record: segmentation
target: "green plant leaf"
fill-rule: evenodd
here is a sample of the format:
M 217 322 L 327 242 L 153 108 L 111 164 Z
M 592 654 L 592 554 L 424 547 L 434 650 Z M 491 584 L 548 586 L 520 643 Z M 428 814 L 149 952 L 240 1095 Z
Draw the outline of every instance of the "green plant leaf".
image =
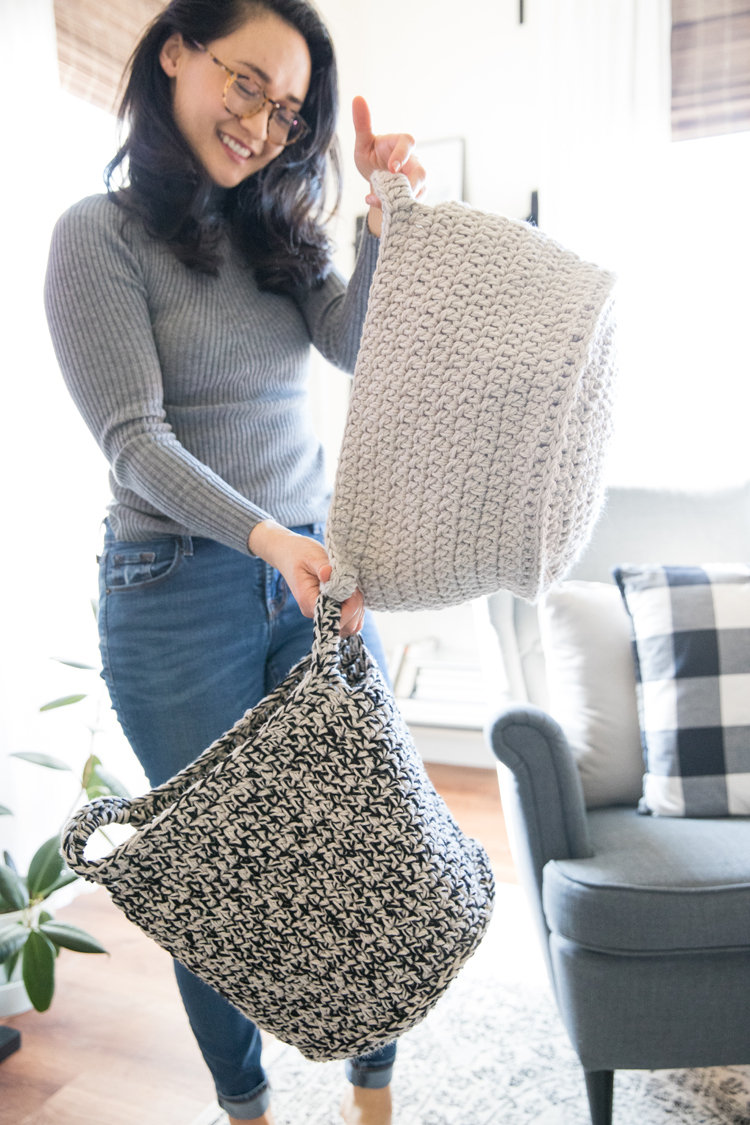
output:
M 98 797 L 112 795 L 129 798 L 130 794 L 124 785 L 112 774 L 103 767 L 100 760 L 96 755 L 92 754 L 86 761 L 82 776 L 82 784 L 90 801 Z
M 23 950 L 22 973 L 25 987 L 32 1004 L 37 1011 L 46 1011 L 50 1006 L 54 992 L 55 983 L 54 979 L 55 949 L 51 941 L 38 930 L 31 930 Z
M 11 911 L 23 909 L 28 905 L 28 895 L 24 883 L 18 874 L 3 863 L 0 867 L 0 905 L 4 904 L 4 911 Z
M 13 871 L 18 874 L 18 869 L 9 852 L 6 849 L 3 853 L 3 859 L 5 864 Z
M 31 931 L 25 926 L 19 923 L 16 923 L 0 929 L 0 964 L 6 962 L 9 958 L 17 953 L 24 945 Z
M 81 694 L 75 694 L 59 698 L 49 702 L 39 708 L 40 712 L 42 712 L 61 707 L 74 704 L 87 697 L 86 693 Z
M 4 964 L 5 975 L 6 977 L 6 982 L 10 982 L 11 979 L 21 953 L 21 949 L 19 949 L 6 960 Z
M 85 663 L 65 659 L 57 657 L 52 657 L 53 660 L 64 665 L 74 668 L 84 670 L 97 670 L 96 667 Z
M 131 796 L 126 787 L 112 774 L 102 766 L 98 765 L 95 769 L 95 774 L 110 794 L 127 799 Z
M 49 768 L 64 771 L 72 772 L 69 766 L 61 760 L 45 754 L 34 752 L 16 752 L 8 756 L 17 758 Z
M 78 880 L 80 877 L 70 870 L 65 868 L 51 885 L 44 890 L 42 897 L 45 899 L 49 897 L 56 891 Z
M 52 942 L 68 949 L 84 953 L 104 953 L 108 952 L 95 938 L 77 927 L 61 922 L 52 921 L 41 924 L 39 928 Z
M 0 804 L 0 815 L 13 815 L 12 811 L 4 805 Z
M 95 767 L 100 764 L 100 760 L 96 755 L 91 754 L 86 761 L 83 771 L 81 783 L 83 788 L 87 789 L 91 779 Z
M 60 839 L 57 835 L 44 842 L 37 851 L 31 861 L 27 876 L 28 893 L 30 897 L 34 898 L 42 894 L 56 881 L 61 872 L 64 865 L 64 861 L 60 852 Z
M 53 916 L 46 911 L 41 911 L 36 924 L 41 928 L 42 923 L 54 921 Z M 53 944 L 55 949 L 55 957 L 57 958 L 59 955 L 61 947 L 53 940 Z

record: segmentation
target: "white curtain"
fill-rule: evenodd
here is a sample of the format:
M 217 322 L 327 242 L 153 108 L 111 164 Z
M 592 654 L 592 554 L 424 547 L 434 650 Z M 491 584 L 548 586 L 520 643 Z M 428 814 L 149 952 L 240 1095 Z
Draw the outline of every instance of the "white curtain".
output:
M 621 373 L 616 435 L 608 472 L 614 484 L 703 488 L 735 483 L 750 477 L 744 421 L 750 406 L 750 383 L 744 327 L 749 297 L 744 267 L 750 248 L 749 180 L 750 134 L 677 143 L 670 141 L 670 2 L 661 0 L 534 0 L 533 12 L 539 33 L 540 226 L 557 240 L 618 273 Z
M 581 253 L 608 264 L 610 258 L 620 259 L 627 240 L 624 235 L 649 208 L 649 190 L 654 165 L 670 142 L 670 0 L 534 0 L 534 16 L 538 31 L 538 48 L 541 224 L 544 230 Z
M 42 751 L 80 767 L 88 754 L 91 735 L 87 727 L 96 724 L 96 700 L 40 714 L 42 703 L 73 693 L 99 694 L 101 682 L 95 672 L 76 671 L 53 661 L 53 656 L 98 664 L 96 628 L 88 598 L 95 595 L 97 531 L 107 497 L 106 465 L 67 394 L 49 340 L 42 299 L 49 240 L 57 216 L 79 197 L 102 190 L 101 170 L 114 151 L 114 119 L 59 90 L 53 0 L 4 0 L 0 6 L 0 41 L 3 45 L 3 64 L 0 68 L 0 136 L 4 162 L 0 185 L 3 257 L 0 327 L 3 366 L 2 505 L 0 692 L 0 803 L 12 809 L 14 816 L 0 816 L 0 850 L 7 847 L 20 865 L 25 865 L 36 847 L 58 830 L 76 792 L 73 774 L 54 772 L 7 757 L 14 751 Z M 97 752 L 109 768 L 134 788 L 143 787 L 142 774 L 111 716 L 105 699 Z

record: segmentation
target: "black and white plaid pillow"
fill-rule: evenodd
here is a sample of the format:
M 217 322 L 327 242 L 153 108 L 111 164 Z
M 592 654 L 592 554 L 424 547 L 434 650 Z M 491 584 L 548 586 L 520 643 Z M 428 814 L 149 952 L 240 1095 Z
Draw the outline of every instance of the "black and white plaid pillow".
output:
M 665 816 L 705 816 L 750 815 L 750 564 L 707 564 L 701 567 L 625 565 L 612 570 L 632 621 L 635 664 L 641 730 L 647 766 L 640 811 Z

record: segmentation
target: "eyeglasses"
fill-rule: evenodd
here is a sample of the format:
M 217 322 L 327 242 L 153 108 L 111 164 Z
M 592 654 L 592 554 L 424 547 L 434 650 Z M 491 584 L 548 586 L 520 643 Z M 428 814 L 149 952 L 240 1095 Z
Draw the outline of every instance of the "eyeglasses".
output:
M 286 107 L 268 98 L 260 85 L 252 78 L 240 74 L 227 67 L 200 43 L 193 41 L 195 47 L 209 56 L 215 64 L 227 74 L 223 92 L 223 103 L 228 112 L 240 120 L 259 114 L 267 104 L 271 106 L 268 121 L 268 138 L 271 143 L 283 146 L 292 145 L 311 132 L 310 128 L 302 118 Z

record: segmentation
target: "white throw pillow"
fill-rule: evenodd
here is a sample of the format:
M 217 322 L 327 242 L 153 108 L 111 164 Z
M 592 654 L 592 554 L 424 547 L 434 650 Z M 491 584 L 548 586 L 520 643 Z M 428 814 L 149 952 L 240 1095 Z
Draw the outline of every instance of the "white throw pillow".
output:
M 547 673 L 550 714 L 560 723 L 576 758 L 588 808 L 615 804 L 636 805 L 642 793 L 644 765 L 639 726 L 629 618 L 616 585 L 569 580 L 551 588 L 539 605 L 539 620 Z

